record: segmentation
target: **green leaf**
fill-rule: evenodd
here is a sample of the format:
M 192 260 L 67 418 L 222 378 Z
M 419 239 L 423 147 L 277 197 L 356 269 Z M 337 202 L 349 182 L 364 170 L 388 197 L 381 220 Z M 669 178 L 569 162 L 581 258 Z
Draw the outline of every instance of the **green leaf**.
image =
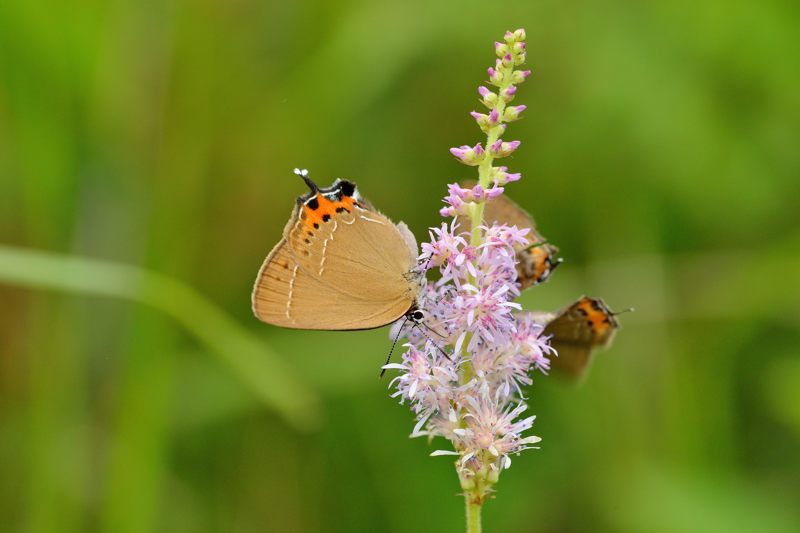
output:
M 281 358 L 261 341 L 255 338 L 222 310 L 189 286 L 175 279 L 132 266 L 99 260 L 35 251 L 0 244 L 0 282 L 12 285 L 41 289 L 52 289 L 83 295 L 103 296 L 122 299 L 152 306 L 173 318 L 202 343 L 219 356 L 239 380 L 257 396 L 264 405 L 273 409 L 295 428 L 304 431 L 312 429 L 319 423 L 320 403 L 317 394 L 294 374 Z

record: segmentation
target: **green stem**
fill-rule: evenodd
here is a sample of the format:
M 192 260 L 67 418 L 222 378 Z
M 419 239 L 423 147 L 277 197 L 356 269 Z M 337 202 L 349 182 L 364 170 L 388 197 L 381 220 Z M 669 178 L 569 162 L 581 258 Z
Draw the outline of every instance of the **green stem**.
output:
M 465 493 L 466 517 L 466 533 L 479 533 L 482 531 L 481 518 L 481 504 L 475 502 L 473 495 L 468 492 Z
M 481 511 L 482 505 L 496 479 L 491 479 L 486 468 L 475 473 L 475 477 L 467 482 L 462 479 L 462 488 L 464 488 L 467 533 L 478 533 L 482 532 L 481 517 Z M 499 124 L 488 129 L 485 145 L 485 155 L 478 168 L 478 181 L 480 186 L 485 189 L 489 187 L 492 174 L 494 157 L 490 153 L 490 146 L 499 140 L 501 131 L 505 131 L 501 126 L 507 103 L 502 98 L 503 91 L 512 85 L 513 65 L 501 68 L 503 76 L 498 91 L 498 96 L 495 108 L 499 117 Z M 480 228 L 483 222 L 485 202 L 476 202 L 469 211 L 471 226 L 470 245 L 475 248 L 483 244 L 484 235 Z M 467 361 L 461 366 L 460 377 L 460 384 L 466 384 L 471 380 L 474 374 L 471 361 Z M 464 428 L 466 424 L 464 417 L 459 414 L 459 425 Z M 464 341 L 464 346 L 468 346 L 472 335 L 468 334 Z M 473 286 L 476 282 L 471 275 L 469 281 Z
M 489 186 L 494 157 L 489 154 L 489 147 L 499 139 L 501 129 L 498 125 L 488 130 L 485 146 L 485 156 L 478 168 L 479 177 L 478 179 L 479 185 L 485 189 Z M 483 235 L 479 227 L 483 221 L 485 202 L 477 202 L 472 207 L 470 211 L 471 232 L 470 239 L 470 245 L 475 249 L 483 243 Z M 498 96 L 496 108 L 501 121 L 507 105 L 500 96 L 503 90 L 510 86 L 513 72 L 513 66 L 503 68 L 503 80 L 498 90 Z M 469 382 L 473 375 L 471 363 L 467 362 L 462 366 L 461 377 L 461 384 Z M 468 345 L 472 335 L 468 334 L 463 345 Z M 475 280 L 470 278 L 470 283 L 474 284 Z
M 485 145 L 485 156 L 478 169 L 479 175 L 478 181 L 480 186 L 484 188 L 488 187 L 494 159 L 489 153 L 489 147 L 499 139 L 501 129 L 499 125 L 492 128 L 488 131 L 487 138 Z M 482 244 L 482 235 L 478 227 L 482 223 L 485 203 L 483 202 L 478 202 L 473 207 L 471 211 L 471 225 L 472 231 L 470 244 L 474 247 Z M 511 79 L 513 72 L 513 66 L 504 67 L 503 76 L 503 80 L 498 90 L 498 96 L 497 103 L 495 107 L 497 111 L 501 121 L 505 111 L 506 104 L 500 95 L 504 89 L 508 88 L 511 84 Z

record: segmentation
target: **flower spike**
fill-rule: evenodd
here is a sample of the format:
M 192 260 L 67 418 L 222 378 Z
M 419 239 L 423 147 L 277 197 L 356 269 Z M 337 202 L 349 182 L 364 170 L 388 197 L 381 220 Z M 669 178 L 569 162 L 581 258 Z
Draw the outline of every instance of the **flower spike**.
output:
M 508 105 L 517 97 L 518 87 L 531 73 L 515 69 L 526 60 L 525 31 L 506 32 L 502 42 L 495 42 L 496 63 L 487 70 L 489 83 L 498 90 L 478 86 L 479 97 L 489 113 L 470 112 L 486 139 L 479 143 L 451 148 L 450 153 L 462 164 L 478 168 L 478 184 L 450 184 L 440 214 L 452 220 L 430 230 L 430 240 L 421 246 L 420 264 L 439 273 L 436 280 L 425 285 L 422 298 L 427 316 L 436 317 L 431 327 L 438 343 L 407 324 L 402 334 L 409 340 L 401 363 L 386 366 L 399 372 L 392 384 L 393 396 L 410 406 L 417 420 L 411 436 L 442 437 L 450 441 L 452 449 L 437 449 L 431 456 L 454 455 L 456 469 L 469 508 L 479 507 L 490 494 L 502 471 L 511 467 L 511 456 L 533 447 L 542 439 L 528 433 L 536 417 L 528 415 L 522 388 L 532 383 L 532 372 L 547 373 L 552 350 L 542 328 L 527 315 L 519 315 L 516 252 L 529 246 L 528 229 L 484 219 L 485 204 L 503 195 L 506 187 L 521 178 L 520 173 L 512 173 L 504 166 L 494 166 L 495 160 L 512 154 L 520 147 L 520 141 L 502 141 L 508 123 L 518 120 L 526 105 Z M 441 341 L 450 357 L 444 357 L 436 345 Z

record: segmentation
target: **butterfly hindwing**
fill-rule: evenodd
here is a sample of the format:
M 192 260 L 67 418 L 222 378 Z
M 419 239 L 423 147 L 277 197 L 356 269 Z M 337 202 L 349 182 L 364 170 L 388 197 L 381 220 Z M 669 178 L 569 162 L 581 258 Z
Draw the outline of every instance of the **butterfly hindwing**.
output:
M 392 301 L 384 301 L 366 297 L 354 298 L 351 294 L 340 292 L 336 287 L 322 281 L 306 272 L 293 258 L 284 240 L 280 242 L 265 262 L 258 276 L 253 294 L 253 310 L 257 317 L 264 322 L 283 327 L 305 329 L 338 330 L 368 329 L 382 326 L 395 320 L 406 312 L 410 304 L 405 298 Z
M 342 330 L 380 327 L 399 318 L 413 306 L 419 289 L 419 280 L 412 272 L 415 262 L 416 250 L 410 250 L 406 237 L 389 219 L 373 210 L 369 204 L 359 197 L 354 184 L 338 181 L 326 189 L 317 189 L 301 197 L 284 232 L 284 237 L 267 258 L 259 274 L 253 294 L 253 309 L 258 319 L 278 326 L 307 329 Z

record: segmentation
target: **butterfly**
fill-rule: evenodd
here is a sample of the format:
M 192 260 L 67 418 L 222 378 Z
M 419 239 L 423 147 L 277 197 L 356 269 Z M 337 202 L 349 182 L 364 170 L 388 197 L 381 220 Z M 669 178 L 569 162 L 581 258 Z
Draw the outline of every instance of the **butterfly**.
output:
M 258 274 L 252 294 L 252 309 L 258 319 L 269 324 L 290 328 L 322 330 L 357 330 L 381 327 L 404 317 L 415 323 L 421 322 L 425 315 L 417 304 L 423 278 L 417 271 L 417 246 L 415 238 L 404 223 L 395 224 L 362 197 L 354 183 L 338 179 L 328 188 L 319 188 L 308 176 L 307 170 L 294 169 L 311 191 L 299 197 L 281 238 L 266 258 Z
M 602 300 L 583 296 L 575 302 L 556 313 L 531 313 L 533 320 L 546 326 L 543 334 L 551 336 L 550 343 L 559 356 L 551 358 L 551 367 L 557 372 L 568 377 L 576 379 L 583 375 L 591 362 L 593 351 L 598 348 L 608 347 L 620 325 L 614 315 L 620 314 L 611 311 Z
M 551 367 L 558 373 L 574 379 L 581 377 L 588 367 L 594 350 L 610 344 L 619 325 L 614 313 L 609 310 L 602 300 L 585 297 L 556 313 L 532 312 L 534 320 L 546 326 L 543 334 L 551 336 L 551 344 L 559 355 L 551 359 Z M 506 195 L 502 195 L 486 202 L 484 210 L 484 220 L 488 225 L 495 222 L 530 229 L 528 235 L 529 245 L 516 247 L 518 281 L 521 290 L 545 282 L 563 260 L 556 257 L 559 249 L 550 243 L 538 232 L 533 217 Z M 462 216 L 466 231 L 470 230 L 469 220 Z M 475 182 L 466 182 L 461 185 L 467 188 L 473 187 Z
M 521 290 L 545 282 L 563 260 L 555 257 L 558 253 L 558 248 L 548 243 L 544 237 L 537 231 L 536 224 L 532 216 L 512 200 L 505 195 L 497 197 L 486 201 L 484 209 L 484 222 L 490 225 L 495 222 L 501 224 L 514 225 L 521 229 L 526 228 L 530 230 L 527 236 L 529 245 L 520 245 L 515 248 L 517 262 L 518 280 Z M 470 232 L 471 226 L 468 217 L 459 217 L 459 222 L 464 231 Z M 471 188 L 475 186 L 476 182 L 469 181 L 461 184 L 464 188 Z

